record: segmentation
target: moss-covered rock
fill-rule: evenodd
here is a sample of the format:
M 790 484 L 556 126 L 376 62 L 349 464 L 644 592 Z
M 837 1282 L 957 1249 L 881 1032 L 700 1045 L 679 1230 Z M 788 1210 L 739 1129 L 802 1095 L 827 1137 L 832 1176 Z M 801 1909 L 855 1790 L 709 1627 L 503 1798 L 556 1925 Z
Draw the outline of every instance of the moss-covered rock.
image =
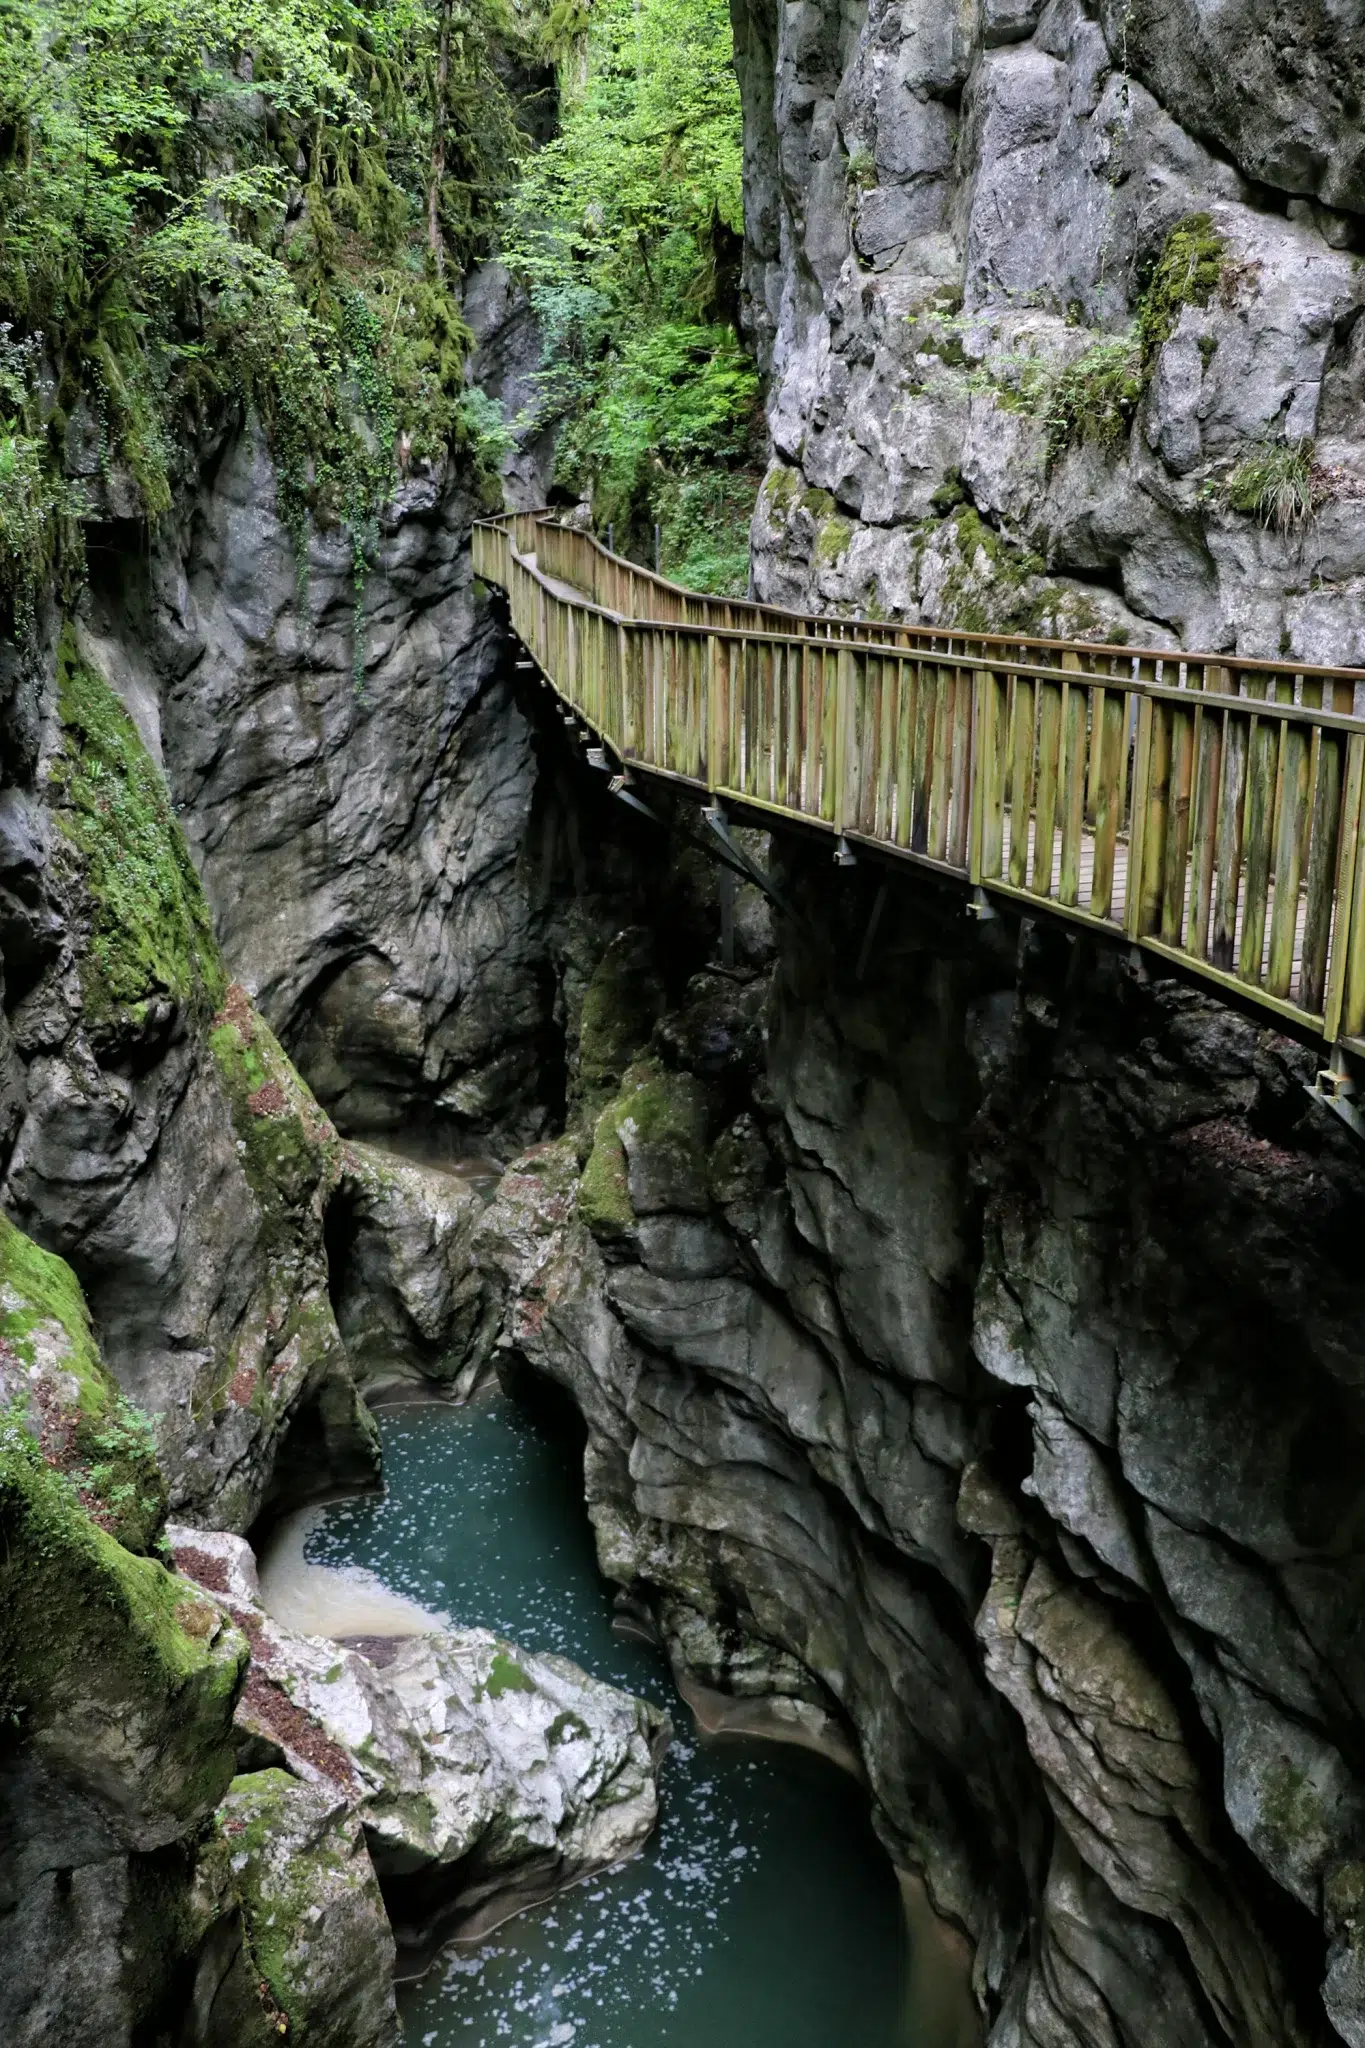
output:
M 628 1236 L 638 1216 L 675 1209 L 704 1214 L 709 1206 L 707 1183 L 707 1105 L 704 1091 L 694 1076 L 669 1069 L 658 1060 L 643 1060 L 628 1069 L 619 1095 L 598 1117 L 590 1153 L 578 1189 L 578 1213 L 596 1237 L 606 1242 Z
M 123 1397 L 102 1362 L 77 1277 L 64 1260 L 42 1249 L 0 1215 L 0 1410 L 32 1439 L 48 1466 L 69 1475 L 82 1506 L 100 1526 L 131 1551 L 147 1551 L 165 1518 L 166 1489 L 157 1460 L 151 1423 Z
M 119 1840 L 132 1848 L 152 1849 L 175 1839 L 214 1806 L 232 1774 L 231 1720 L 246 1661 L 246 1646 L 220 1613 L 152 1558 L 133 1556 L 86 1511 L 73 1479 L 50 1464 L 30 1431 L 9 1417 L 0 1423 L 0 1714 L 40 1750 L 47 1769 L 94 1803 Z
M 1174 332 L 1185 305 L 1206 306 L 1223 281 L 1229 251 L 1208 213 L 1187 214 L 1171 229 L 1139 301 L 1137 323 L 1144 363 L 1150 365 L 1159 350 Z
M 259 1988 L 262 2011 L 275 2028 L 303 2048 L 396 2048 L 401 2039 L 393 1989 L 394 1942 L 360 1823 L 354 1807 L 328 1787 L 303 1783 L 283 1770 L 271 1769 L 235 1778 L 215 1817 L 215 1831 L 228 1856 L 232 1883 L 241 1906 L 245 1944 Z
M 341 1177 L 342 1144 L 334 1128 L 239 984 L 229 987 L 210 1031 L 209 1046 L 231 1107 L 244 1168 L 262 1211 L 268 1242 L 288 1236 L 293 1215 L 310 1208 L 320 1217 L 322 1205 Z
M 816 559 L 821 565 L 831 565 L 839 561 L 847 552 L 852 538 L 853 528 L 845 518 L 832 514 L 822 520 L 818 530 L 815 549 Z
M 654 969 L 652 944 L 647 933 L 633 927 L 617 934 L 602 954 L 585 990 L 579 1023 L 577 1089 L 580 1115 L 590 1123 L 619 1087 L 630 1061 L 642 1051 L 665 1005 L 664 991 Z
M 221 998 L 226 981 L 203 893 L 162 779 L 130 719 L 104 678 L 81 656 L 70 627 L 59 644 L 57 673 L 61 742 L 51 773 L 57 820 L 78 861 L 90 903 L 90 936 L 81 966 L 87 1012 L 94 1020 L 116 1011 L 136 1011 L 158 997 L 209 1016 Z

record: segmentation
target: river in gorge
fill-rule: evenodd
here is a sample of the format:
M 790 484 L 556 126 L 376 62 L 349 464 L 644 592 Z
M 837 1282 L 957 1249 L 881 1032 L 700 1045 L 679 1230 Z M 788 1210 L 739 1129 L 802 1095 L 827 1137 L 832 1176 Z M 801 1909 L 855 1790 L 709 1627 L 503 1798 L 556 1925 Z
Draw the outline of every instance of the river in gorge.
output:
M 448 1948 L 422 1978 L 399 1989 L 407 2048 L 892 2048 L 949 2048 L 958 2028 L 932 2013 L 938 1972 L 912 1953 L 896 1877 L 869 1824 L 866 1792 L 829 1762 L 794 1747 L 737 1736 L 699 1737 L 658 1652 L 613 1630 L 610 1592 L 597 1572 L 575 1450 L 560 1432 L 501 1394 L 460 1407 L 423 1400 L 380 1410 L 386 1492 L 317 1507 L 284 1523 L 262 1565 L 262 1594 L 283 1618 L 320 1633 L 333 1570 L 347 1570 L 355 1606 L 347 1628 L 385 1632 L 383 1588 L 455 1623 L 490 1626 L 527 1647 L 567 1655 L 590 1672 L 669 1707 L 677 1733 L 663 1770 L 660 1826 L 642 1856 L 509 1921 L 481 1942 Z

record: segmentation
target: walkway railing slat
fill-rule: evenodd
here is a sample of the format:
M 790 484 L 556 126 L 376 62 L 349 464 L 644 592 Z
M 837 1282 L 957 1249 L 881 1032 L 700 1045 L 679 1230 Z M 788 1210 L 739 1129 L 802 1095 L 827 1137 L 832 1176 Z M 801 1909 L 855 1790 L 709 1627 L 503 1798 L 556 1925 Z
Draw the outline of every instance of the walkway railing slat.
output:
M 524 513 L 478 523 L 474 538 L 474 573 L 506 590 L 514 629 L 559 693 L 626 764 L 866 842 L 1149 949 L 1303 1029 L 1365 1055 L 1365 717 L 1364 678 L 1347 669 L 817 617 L 684 591 L 544 514 Z

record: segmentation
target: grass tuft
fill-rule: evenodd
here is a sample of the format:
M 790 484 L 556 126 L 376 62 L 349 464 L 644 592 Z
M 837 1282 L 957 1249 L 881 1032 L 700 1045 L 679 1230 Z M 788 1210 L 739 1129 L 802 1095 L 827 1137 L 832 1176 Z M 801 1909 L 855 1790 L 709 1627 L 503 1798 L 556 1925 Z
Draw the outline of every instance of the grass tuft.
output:
M 1286 536 L 1305 527 L 1329 494 L 1325 479 L 1316 462 L 1314 442 L 1309 438 L 1292 443 L 1280 443 L 1255 450 L 1239 463 L 1222 485 L 1220 495 L 1226 508 L 1257 519 L 1265 526 Z

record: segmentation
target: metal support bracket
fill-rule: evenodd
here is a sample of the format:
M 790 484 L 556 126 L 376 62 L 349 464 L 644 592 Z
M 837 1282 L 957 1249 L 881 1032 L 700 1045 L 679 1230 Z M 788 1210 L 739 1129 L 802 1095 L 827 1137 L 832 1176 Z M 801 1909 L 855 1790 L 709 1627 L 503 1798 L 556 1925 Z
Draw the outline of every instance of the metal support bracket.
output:
M 628 785 L 629 777 L 623 771 L 611 778 L 609 785 L 610 792 L 626 804 L 656 824 L 662 826 L 664 821 L 641 799 L 633 793 Z
M 1313 1084 L 1305 1084 L 1306 1092 L 1338 1116 L 1358 1138 L 1365 1140 L 1365 1114 L 1357 1105 L 1360 1098 L 1360 1087 L 1349 1056 L 1341 1045 L 1331 1047 L 1327 1065 L 1319 1070 Z
M 988 897 L 984 889 L 978 886 L 973 889 L 971 897 L 966 906 L 966 910 L 968 915 L 983 923 L 999 919 L 999 913 Z
M 833 857 L 835 864 L 845 867 L 850 867 L 857 864 L 857 856 L 844 835 L 840 833 Z
M 789 907 L 767 873 L 743 851 L 733 838 L 728 818 L 721 803 L 717 800 L 702 810 L 702 818 L 725 849 L 732 865 L 736 866 L 786 915 L 790 914 Z
M 612 772 L 611 764 L 607 757 L 605 749 L 600 743 L 586 747 L 585 756 L 588 765 L 595 769 L 610 773 Z

